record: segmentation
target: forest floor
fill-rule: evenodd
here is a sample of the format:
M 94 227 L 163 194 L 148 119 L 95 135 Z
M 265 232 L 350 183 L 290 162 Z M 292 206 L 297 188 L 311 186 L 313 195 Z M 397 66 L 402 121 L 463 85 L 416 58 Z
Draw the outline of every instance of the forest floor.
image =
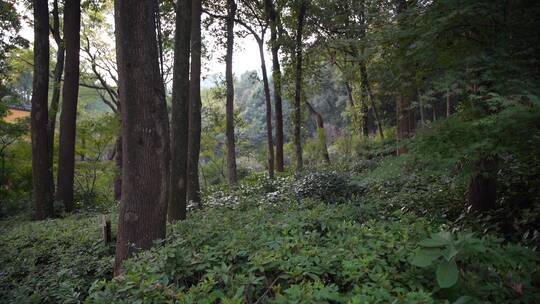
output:
M 465 203 L 466 179 L 445 163 L 420 161 L 413 153 L 398 157 L 392 155 L 393 145 L 383 145 L 370 149 L 354 162 L 306 173 L 300 179 L 286 174 L 272 180 L 257 174 L 246 179 L 231 193 L 223 187 L 208 189 L 205 194 L 206 209 L 191 212 L 188 220 L 168 226 L 167 238 L 159 242 L 154 249 L 140 254 L 126 262 L 124 276 L 111 279 L 115 244 L 103 245 L 101 233 L 101 214 L 80 213 L 41 222 L 34 222 L 23 216 L 0 221 L 0 302 L 24 303 L 29 302 L 52 303 L 85 301 L 89 303 L 161 303 L 168 302 L 191 303 L 511 303 L 536 303 L 540 297 L 540 256 L 531 242 L 523 239 L 520 230 L 510 233 L 494 224 L 493 218 L 469 214 Z M 116 212 L 111 210 L 114 236 Z

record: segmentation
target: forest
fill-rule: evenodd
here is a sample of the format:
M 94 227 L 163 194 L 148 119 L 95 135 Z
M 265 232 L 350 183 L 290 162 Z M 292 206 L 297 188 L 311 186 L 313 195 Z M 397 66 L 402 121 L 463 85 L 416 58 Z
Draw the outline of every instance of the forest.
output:
M 0 0 L 0 303 L 532 303 L 540 303 L 540 1 L 527 0 Z

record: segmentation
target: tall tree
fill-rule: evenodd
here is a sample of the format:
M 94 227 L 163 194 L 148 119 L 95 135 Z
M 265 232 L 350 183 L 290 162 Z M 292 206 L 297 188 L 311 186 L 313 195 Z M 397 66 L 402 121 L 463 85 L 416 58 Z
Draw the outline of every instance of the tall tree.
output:
M 150 248 L 155 240 L 165 237 L 168 196 L 169 170 L 169 130 L 164 88 L 159 67 L 155 22 L 156 12 L 156 0 L 135 1 L 131 0 L 115 0 L 115 17 L 116 39 L 119 85 L 119 99 L 121 104 L 123 157 L 122 176 L 122 194 L 119 212 L 115 267 L 115 275 L 121 274 L 122 261 L 136 250 Z
M 50 189 L 51 163 L 49 162 L 47 125 L 48 123 L 48 96 L 49 74 L 49 24 L 48 5 L 47 1 L 34 1 L 33 5 L 34 23 L 34 68 L 33 79 L 31 121 L 32 159 L 33 193 L 34 194 L 35 214 L 35 218 L 41 220 L 53 215 L 52 195 Z
M 295 88 L 294 111 L 294 140 L 296 159 L 296 168 L 297 172 L 301 171 L 303 166 L 302 155 L 301 130 L 301 124 L 302 120 L 301 116 L 302 108 L 301 110 L 302 88 L 302 40 L 304 21 L 305 13 L 306 9 L 304 1 L 300 0 L 299 7 L 297 14 L 297 21 L 295 50 L 296 54 L 295 59 L 296 63 L 295 72 Z
M 284 142 L 283 114 L 282 99 L 282 78 L 279 59 L 279 51 L 280 47 L 279 36 L 279 16 L 274 3 L 274 0 L 265 0 L 266 6 L 266 13 L 269 19 L 271 35 L 270 38 L 270 42 L 272 57 L 272 77 L 274 88 L 274 100 L 275 122 L 276 148 L 275 152 L 276 162 L 276 169 L 279 173 L 284 171 L 284 154 L 283 150 Z
M 187 201 L 197 205 L 201 205 L 199 178 L 198 169 L 200 148 L 201 132 L 201 100 L 200 89 L 201 67 L 201 52 L 202 48 L 201 41 L 201 19 L 202 5 L 201 0 L 192 0 L 191 41 L 191 70 L 190 93 L 189 116 L 188 156 L 187 173 L 188 171 L 187 188 Z
M 191 16 L 192 0 L 179 0 L 177 4 L 176 13 L 176 23 L 174 64 L 172 93 L 171 150 L 171 191 L 168 212 L 168 216 L 170 221 L 182 220 L 186 218 L 187 173 L 188 145 L 188 139 L 190 92 L 190 64 Z
M 236 154 L 235 143 L 234 112 L 234 82 L 232 68 L 233 62 L 234 34 L 234 30 L 235 18 L 237 7 L 235 0 L 227 0 L 227 7 L 228 13 L 226 23 L 227 48 L 226 55 L 226 84 L 227 88 L 226 105 L 226 127 L 227 149 L 227 156 L 228 178 L 229 185 L 232 186 L 237 183 Z
M 51 169 L 54 161 L 54 142 L 56 125 L 57 115 L 59 105 L 62 75 L 63 75 L 65 51 L 64 47 L 64 43 L 61 36 L 58 0 L 54 0 L 53 4 L 52 17 L 53 23 L 50 29 L 52 35 L 55 41 L 57 47 L 56 58 L 56 62 L 54 70 L 54 78 L 53 91 L 51 101 L 49 108 L 48 127 L 48 137 L 49 161 L 51 165 Z M 50 169 L 50 178 L 49 178 L 51 190 L 50 189 L 52 195 L 54 192 L 54 182 L 53 171 Z
M 74 192 L 73 186 L 74 182 L 75 153 L 76 123 L 79 83 L 79 65 L 81 12 L 80 9 L 80 0 L 66 0 L 64 8 L 64 35 L 66 55 L 65 62 L 65 77 L 63 89 L 63 95 L 62 110 L 60 119 L 59 151 L 57 200 L 63 202 L 66 213 L 72 211 L 74 206 L 73 198 Z

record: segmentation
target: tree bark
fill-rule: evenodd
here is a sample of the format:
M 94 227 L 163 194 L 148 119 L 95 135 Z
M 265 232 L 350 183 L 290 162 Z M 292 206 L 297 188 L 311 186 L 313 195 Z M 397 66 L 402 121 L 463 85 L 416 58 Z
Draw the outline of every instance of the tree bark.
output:
M 450 94 L 450 90 L 447 89 L 446 104 L 446 117 L 448 118 L 450 116 L 451 112 L 451 105 Z
M 115 267 L 115 275 L 121 274 L 122 262 L 134 252 L 150 248 L 155 240 L 166 237 L 166 216 L 168 199 L 169 167 L 169 128 L 164 88 L 159 69 L 155 22 L 155 1 L 115 0 L 115 11 L 116 44 L 119 82 L 119 99 L 121 104 L 123 165 L 122 170 L 122 195 L 119 212 Z
M 282 104 L 282 78 L 279 59 L 279 50 L 280 46 L 278 40 L 278 24 L 279 20 L 277 12 L 274 5 L 273 0 L 266 0 L 267 14 L 269 16 L 271 35 L 270 39 L 272 58 L 272 73 L 274 88 L 274 99 L 276 130 L 276 170 L 279 172 L 284 172 L 284 150 L 283 152 L 284 142 L 283 115 Z
M 303 167 L 301 137 L 301 124 L 302 120 L 301 115 L 301 105 L 302 83 L 302 40 L 304 20 L 305 10 L 305 2 L 302 0 L 300 6 L 297 18 L 296 43 L 296 74 L 295 87 L 294 116 L 294 139 L 296 159 L 296 171 L 301 172 Z
M 58 4 L 58 0 L 53 1 L 53 9 L 52 13 L 53 17 L 53 25 L 51 28 L 51 32 L 57 46 L 56 61 L 54 72 L 54 84 L 51 102 L 49 107 L 48 124 L 48 146 L 49 160 L 51 168 L 49 180 L 50 184 L 50 193 L 54 196 L 55 187 L 52 167 L 54 162 L 54 143 L 57 115 L 59 106 L 61 85 L 64 66 L 64 57 L 65 53 L 64 46 L 61 36 L 60 29 L 60 22 Z
M 60 118 L 59 152 L 57 192 L 57 200 L 63 202 L 65 211 L 70 213 L 74 207 L 73 197 L 74 193 L 73 185 L 74 181 L 75 153 L 76 123 L 79 81 L 79 73 L 80 29 L 80 21 L 81 17 L 80 6 L 80 0 L 66 0 L 64 10 L 64 35 L 66 55 L 65 62 L 65 76 L 63 90 L 63 95 L 62 110 Z
M 229 186 L 234 186 L 237 182 L 237 173 L 236 158 L 235 139 L 234 116 L 234 82 L 232 68 L 233 64 L 234 32 L 234 20 L 237 7 L 234 0 L 227 0 L 228 17 L 226 21 L 227 42 L 226 65 L 226 84 L 227 88 L 226 105 L 226 128 L 227 150 L 227 162 L 228 174 L 227 174 Z
M 115 162 L 117 171 L 115 176 L 114 183 L 114 197 L 116 201 L 121 201 L 122 187 L 122 137 L 120 134 L 117 138 L 115 145 L 116 152 L 115 155 Z
M 267 154 L 268 162 L 268 171 L 270 178 L 274 178 L 274 151 L 273 144 L 272 113 L 271 98 L 270 93 L 269 84 L 264 56 L 264 37 L 263 35 L 259 41 L 258 39 L 259 52 L 261 63 L 261 68 L 262 72 L 264 89 L 266 108 L 266 118 L 267 138 L 267 142 L 268 150 Z
M 468 199 L 472 210 L 481 212 L 495 209 L 497 197 L 497 188 L 495 175 L 497 170 L 496 162 L 494 160 L 481 159 L 474 161 L 473 165 L 475 172 L 471 178 L 469 183 L 468 194 Z
M 378 109 L 376 104 L 374 95 L 371 89 L 371 87 L 368 75 L 366 66 L 364 62 L 361 62 L 360 68 L 362 81 L 365 82 L 365 87 L 370 100 L 373 112 L 376 122 L 378 129 L 379 134 L 382 140 L 383 139 L 384 141 L 384 134 L 382 126 L 382 122 L 381 122 Z
M 53 209 L 52 198 L 50 188 L 51 164 L 49 161 L 47 124 L 48 124 L 48 95 L 49 73 L 49 24 L 48 5 L 47 1 L 34 1 L 33 5 L 34 21 L 34 62 L 31 118 L 32 163 L 33 188 L 33 192 L 35 208 L 35 218 L 40 220 L 53 216 Z
M 322 152 L 322 156 L 325 161 L 325 162 L 330 163 L 330 159 L 328 150 L 326 142 L 326 136 L 324 126 L 324 121 L 322 115 L 314 109 L 312 105 L 308 102 L 306 100 L 306 104 L 316 126 L 317 135 L 320 142 Z
M 190 92 L 189 125 L 188 154 L 188 168 L 187 191 L 187 197 L 188 201 L 200 207 L 201 205 L 200 190 L 198 168 L 200 148 L 201 130 L 201 101 L 200 88 L 201 66 L 201 16 L 202 8 L 201 0 L 193 0 L 192 5 L 191 36 L 191 73 Z
M 171 190 L 168 211 L 169 221 L 185 220 L 187 212 L 186 204 L 187 194 L 187 172 L 188 144 L 190 81 L 189 77 L 190 71 L 190 64 L 191 18 L 192 5 L 191 0 L 179 0 L 177 4 L 176 17 L 175 48 L 173 77 L 172 98 L 172 120 L 171 124 L 172 128 L 171 165 Z

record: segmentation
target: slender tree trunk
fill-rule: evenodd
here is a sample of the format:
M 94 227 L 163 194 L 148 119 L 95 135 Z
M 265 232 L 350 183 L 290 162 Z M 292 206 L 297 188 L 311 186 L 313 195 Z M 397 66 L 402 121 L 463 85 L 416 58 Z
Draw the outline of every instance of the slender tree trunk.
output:
M 48 5 L 47 1 L 34 1 L 33 5 L 34 21 L 34 67 L 33 76 L 31 122 L 32 159 L 33 192 L 35 208 L 35 218 L 41 220 L 53 215 L 52 195 L 50 189 L 51 164 L 49 161 L 47 125 L 48 123 L 48 95 L 49 73 L 49 24 Z
M 449 89 L 447 89 L 446 104 L 446 117 L 449 117 L 451 113 L 451 106 L 450 93 Z
M 54 142 L 57 116 L 60 98 L 61 83 L 64 66 L 64 58 L 65 52 L 63 43 L 60 32 L 60 22 L 58 6 L 58 0 L 53 1 L 53 9 L 52 13 L 53 17 L 53 25 L 51 28 L 51 32 L 57 45 L 56 62 L 54 73 L 54 84 L 51 102 L 50 104 L 48 116 L 48 144 L 49 160 L 51 168 L 49 180 L 50 182 L 50 193 L 54 196 L 55 187 L 52 167 L 54 163 Z
M 419 92 L 418 91 L 417 96 L 419 103 L 419 107 L 421 122 L 421 127 L 423 128 L 425 125 L 425 121 L 424 108 L 423 101 Z
M 74 179 L 75 155 L 76 123 L 79 80 L 80 23 L 81 16 L 80 7 L 80 0 L 66 0 L 64 10 L 64 35 L 66 52 L 65 67 L 65 77 L 63 89 L 63 95 L 62 110 L 60 118 L 59 154 L 58 171 L 58 181 L 57 200 L 63 202 L 65 211 L 71 212 L 74 206 L 73 197 L 74 191 L 73 187 Z
M 172 115 L 171 178 L 171 191 L 168 212 L 169 221 L 183 220 L 186 218 L 187 180 L 188 140 L 189 117 L 190 67 L 191 17 L 191 0 L 181 0 L 177 1 L 176 22 L 175 45 L 172 97 Z
M 495 209 L 497 198 L 497 183 L 496 179 L 497 165 L 495 160 L 481 159 L 474 161 L 473 166 L 475 172 L 469 181 L 468 196 L 469 203 L 471 204 L 471 209 L 479 212 Z
M 371 105 L 378 129 L 379 134 L 382 140 L 383 138 L 384 140 L 384 134 L 382 126 L 382 122 L 381 122 L 378 109 L 376 104 L 374 95 L 371 89 L 371 87 L 368 75 L 366 66 L 364 62 L 361 62 L 360 69 L 361 73 L 362 81 L 365 81 L 365 85 L 371 104 Z
M 202 12 L 201 0 L 193 0 L 192 5 L 191 40 L 191 70 L 189 124 L 188 155 L 188 169 L 187 192 L 187 200 L 200 207 L 201 206 L 200 189 L 198 171 L 199 156 L 200 150 L 201 128 L 201 104 L 200 87 L 201 65 L 201 10 Z
M 298 172 L 302 171 L 303 163 L 302 156 L 301 133 L 301 124 L 302 120 L 301 115 L 301 105 L 302 83 L 302 40 L 304 20 L 305 10 L 305 4 L 302 0 L 298 14 L 297 19 L 296 44 L 296 79 L 295 83 L 294 120 L 294 140 L 296 156 L 296 171 Z
M 121 274 L 123 260 L 137 250 L 150 248 L 155 240 L 166 237 L 166 216 L 168 199 L 169 167 L 169 130 L 164 88 L 159 69 L 158 52 L 155 25 L 155 1 L 141 1 L 115 0 L 115 10 L 116 43 L 119 80 L 119 95 L 122 117 L 122 147 L 123 153 L 122 196 L 120 205 L 116 248 L 115 275 Z
M 266 119 L 267 137 L 268 155 L 267 153 L 268 161 L 268 171 L 270 178 L 274 178 L 274 151 L 273 144 L 272 111 L 271 100 L 269 84 L 264 56 L 264 35 L 259 41 L 258 39 L 259 52 L 261 63 L 261 67 L 263 79 L 264 89 L 266 108 Z
M 236 152 L 235 145 L 234 111 L 234 82 L 232 68 L 233 62 L 234 34 L 234 20 L 237 7 L 234 0 L 227 0 L 228 17 L 226 22 L 227 40 L 226 69 L 226 83 L 227 87 L 226 110 L 226 127 L 227 149 L 227 160 L 228 174 L 227 174 L 229 186 L 234 186 L 237 182 Z
M 123 154 L 122 147 L 122 137 L 120 134 L 117 138 L 115 145 L 116 152 L 115 155 L 115 162 L 117 171 L 115 176 L 114 183 L 114 196 L 115 200 L 120 201 L 121 201 L 122 187 L 122 152 Z
M 354 99 L 352 87 L 351 87 L 349 82 L 347 81 L 346 80 L 345 85 L 347 92 L 349 102 L 352 113 L 352 123 L 354 126 L 359 128 L 358 130 L 359 134 L 363 133 L 362 125 L 360 122 L 359 114 L 357 111 L 356 103 Z
M 320 146 L 322 151 L 322 156 L 325 161 L 325 162 L 330 163 L 330 159 L 328 150 L 326 142 L 326 136 L 324 126 L 324 121 L 322 115 L 313 108 L 313 107 L 310 103 L 306 101 L 306 104 L 316 126 L 316 130 L 319 141 Z
M 279 19 L 274 5 L 273 0 L 266 0 L 266 4 L 270 23 L 271 36 L 270 38 L 272 57 L 272 73 L 274 88 L 275 113 L 276 131 L 276 170 L 279 172 L 284 172 L 284 151 L 283 153 L 284 141 L 283 114 L 282 105 L 282 78 L 279 59 L 279 50 L 280 46 L 278 40 L 278 25 Z

